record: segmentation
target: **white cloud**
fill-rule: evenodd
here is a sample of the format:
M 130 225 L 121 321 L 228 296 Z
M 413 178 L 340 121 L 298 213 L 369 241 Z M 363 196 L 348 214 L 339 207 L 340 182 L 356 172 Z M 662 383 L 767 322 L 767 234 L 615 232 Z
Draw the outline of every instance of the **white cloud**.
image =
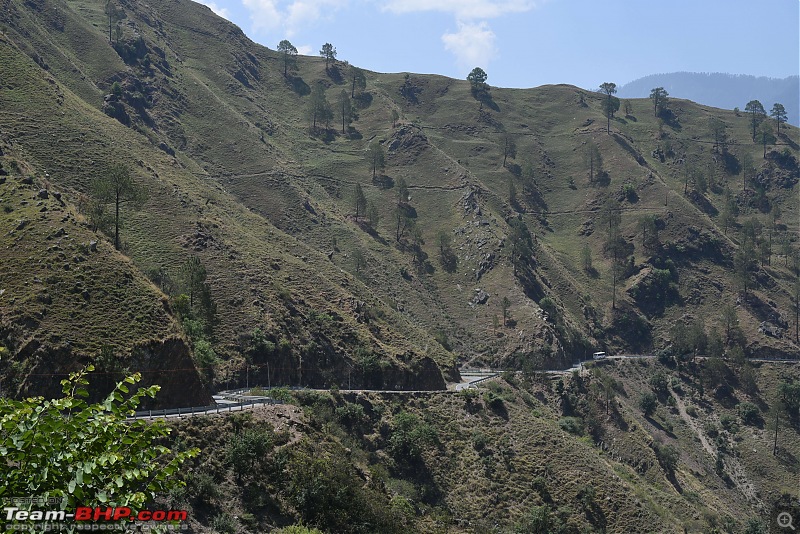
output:
M 320 20 L 327 18 L 336 11 L 346 6 L 348 0 L 293 0 L 288 2 L 280 0 L 242 0 L 242 3 L 250 13 L 250 17 L 253 25 L 253 31 L 257 33 L 266 32 L 281 31 L 285 36 L 290 37 L 297 33 L 300 29 L 311 27 Z
M 429 11 L 435 11 L 454 14 L 458 20 L 468 20 L 494 18 L 505 14 L 525 12 L 535 8 L 540 2 L 532 0 L 507 0 L 503 1 L 493 0 L 387 0 L 384 5 L 384 9 L 396 13 L 407 13 Z
M 470 23 L 458 22 L 458 31 L 454 33 L 446 33 L 441 37 L 446 50 L 455 55 L 459 68 L 463 70 L 469 70 L 477 66 L 481 67 L 485 70 L 490 62 L 497 54 L 495 43 L 496 36 L 485 20 L 477 23 Z
M 214 2 L 207 1 L 203 0 L 198 0 L 201 4 L 205 5 L 210 8 L 213 12 L 219 16 L 224 18 L 230 20 L 230 13 L 226 8 L 220 7 Z
M 496 36 L 489 26 L 487 20 L 509 15 L 527 12 L 541 6 L 550 0 L 381 0 L 382 10 L 397 14 L 428 12 L 437 12 L 453 15 L 458 27 L 457 31 L 444 33 L 441 38 L 446 50 L 453 54 L 460 69 L 470 69 L 476 66 L 480 66 L 485 69 L 490 61 L 497 56 Z
M 305 55 L 307 56 L 314 55 L 314 48 L 310 45 L 299 45 L 301 46 L 297 46 L 299 56 L 300 55 Z

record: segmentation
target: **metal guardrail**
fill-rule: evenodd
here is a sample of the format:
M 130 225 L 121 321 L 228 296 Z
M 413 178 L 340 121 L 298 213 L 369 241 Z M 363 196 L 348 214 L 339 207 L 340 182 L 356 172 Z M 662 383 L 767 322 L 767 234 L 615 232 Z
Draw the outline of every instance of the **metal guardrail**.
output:
M 283 401 L 270 398 L 259 398 L 249 401 L 244 401 L 232 403 L 210 405 L 206 406 L 168 409 L 136 411 L 132 419 L 151 418 L 161 418 L 176 415 L 180 417 L 185 416 L 204 415 L 210 413 L 217 413 L 230 412 L 244 409 L 245 407 L 260 404 L 283 404 Z
M 469 382 L 471 386 L 472 385 L 478 384 L 485 381 L 495 378 L 499 376 L 499 372 L 491 375 L 475 380 Z

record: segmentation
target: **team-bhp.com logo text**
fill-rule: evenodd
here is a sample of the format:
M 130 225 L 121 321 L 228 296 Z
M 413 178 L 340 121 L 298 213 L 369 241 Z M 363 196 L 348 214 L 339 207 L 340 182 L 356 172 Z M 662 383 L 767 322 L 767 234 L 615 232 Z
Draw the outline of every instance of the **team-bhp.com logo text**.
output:
M 55 524 L 67 522 L 77 525 L 79 530 L 115 530 L 113 526 L 119 526 L 124 522 L 135 522 L 166 525 L 186 521 L 188 515 L 186 510 L 143 510 L 136 512 L 128 507 L 77 507 L 73 513 L 61 510 L 23 510 L 14 506 L 5 506 L 3 510 L 3 515 L 6 522 L 6 530 L 17 530 L 11 525 L 23 523 Z M 107 528 L 94 528 L 100 526 Z M 110 524 L 106 522 L 114 522 Z

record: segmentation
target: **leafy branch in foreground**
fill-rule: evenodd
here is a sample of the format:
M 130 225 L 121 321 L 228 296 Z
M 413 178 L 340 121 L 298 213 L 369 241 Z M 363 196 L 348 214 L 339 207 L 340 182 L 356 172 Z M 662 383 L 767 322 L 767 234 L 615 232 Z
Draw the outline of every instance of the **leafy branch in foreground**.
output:
M 128 385 L 134 385 L 142 379 L 139 372 L 120 381 L 104 401 L 89 405 L 84 399 L 88 396 L 86 375 L 95 368 L 90 365 L 61 382 L 64 398 L 49 400 L 39 397 L 22 400 L 0 399 L 0 477 L 4 482 L 0 487 L 0 500 L 16 497 L 51 499 L 62 510 L 73 510 L 78 506 L 128 506 L 137 512 L 156 497 L 184 484 L 174 476 L 185 460 L 200 453 L 197 448 L 177 453 L 159 444 L 171 431 L 164 421 L 127 420 L 135 411 L 144 397 L 154 398 L 161 386 L 154 385 L 129 394 Z M 34 504 L 19 504 L 20 509 L 37 508 Z

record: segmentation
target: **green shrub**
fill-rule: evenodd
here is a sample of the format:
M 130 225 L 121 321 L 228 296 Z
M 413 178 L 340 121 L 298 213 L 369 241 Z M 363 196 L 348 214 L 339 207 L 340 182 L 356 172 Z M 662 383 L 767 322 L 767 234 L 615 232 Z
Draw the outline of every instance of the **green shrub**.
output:
M 743 424 L 748 425 L 757 425 L 760 423 L 761 419 L 760 413 L 758 407 L 754 404 L 750 402 L 743 402 L 737 407 L 738 414 Z
M 479 430 L 475 429 L 472 434 L 471 440 L 473 447 L 476 451 L 480 451 L 484 449 L 488 445 L 489 441 L 486 435 Z
M 768 529 L 761 520 L 754 518 L 748 520 L 746 529 L 744 530 L 744 534 L 768 534 Z
M 666 394 L 668 389 L 668 383 L 667 378 L 664 372 L 659 370 L 650 378 L 649 382 L 653 390 L 658 394 Z
M 297 512 L 305 524 L 322 528 L 327 532 L 396 532 L 402 520 L 396 516 L 384 494 L 368 484 L 364 484 L 357 471 L 350 464 L 341 448 L 329 450 L 306 442 L 293 450 L 286 466 L 287 477 L 282 493 L 286 500 Z
M 704 430 L 707 435 L 712 438 L 716 438 L 719 434 L 719 431 L 716 425 L 712 421 L 707 421 L 704 425 Z
M 190 339 L 196 342 L 205 339 L 205 326 L 201 320 L 191 319 L 193 318 L 185 317 L 181 321 L 184 331 Z
M 531 483 L 531 487 L 539 494 L 543 501 L 548 502 L 553 501 L 549 491 L 547 481 L 543 476 L 538 476 L 533 479 Z
M 631 184 L 625 184 L 622 191 L 624 196 L 629 202 L 634 203 L 638 200 L 638 195 L 635 187 Z
M 522 519 L 515 527 L 513 531 L 515 534 L 519 533 L 532 534 L 547 534 L 555 532 L 562 532 L 564 526 L 560 518 L 553 516 L 549 506 L 534 506 Z
M 500 394 L 494 391 L 489 390 L 485 392 L 483 396 L 485 402 L 491 409 L 496 410 L 500 410 L 504 409 L 504 397 Z
M 558 310 L 555 303 L 552 299 L 548 297 L 544 297 L 539 303 L 540 308 L 547 314 L 550 321 L 552 322 L 556 322 L 558 315 Z
M 196 342 L 194 345 L 194 349 L 195 357 L 199 370 L 203 371 L 209 377 L 213 375 L 213 369 L 217 362 L 216 354 L 211 345 L 208 341 L 202 340 Z
M 234 534 L 237 530 L 236 520 L 230 515 L 226 513 L 215 515 L 212 521 L 212 527 L 217 533 Z
M 686 410 L 687 414 L 694 418 L 698 417 L 698 412 L 696 407 L 694 405 L 690 405 L 686 407 Z
M 212 500 L 218 498 L 220 494 L 219 486 L 215 481 L 212 475 L 205 471 L 190 472 L 187 482 L 188 493 L 201 502 L 207 505 L 211 504 Z
M 257 469 L 266 459 L 267 454 L 272 451 L 274 444 L 274 435 L 272 431 L 262 428 L 250 428 L 229 437 L 225 452 L 226 461 L 240 479 L 250 474 L 254 474 Z
M 288 388 L 284 387 L 279 387 L 277 388 L 273 388 L 269 390 L 269 396 L 274 399 L 286 403 L 292 402 L 293 398 Z
M 336 408 L 335 413 L 338 420 L 343 424 L 350 427 L 360 425 L 368 421 L 368 417 L 362 405 L 354 403 L 346 402 L 344 405 Z
M 738 432 L 739 428 L 735 417 L 729 414 L 725 414 L 720 417 L 720 423 L 724 429 L 733 434 Z
M 450 345 L 448 336 L 446 332 L 438 328 L 434 333 L 434 338 L 444 349 L 449 351 L 452 350 L 452 346 Z
M 639 402 L 639 407 L 642 411 L 645 416 L 649 416 L 653 414 L 657 407 L 657 399 L 655 395 L 651 392 L 646 392 L 640 397 Z
M 674 473 L 680 456 L 678 450 L 673 446 L 668 444 L 664 445 L 654 444 L 654 450 L 659 463 L 667 473 Z
M 580 418 L 576 417 L 562 417 L 559 421 L 559 425 L 561 429 L 565 431 L 578 436 L 583 435 L 584 430 L 583 427 L 583 422 Z
M 394 416 L 391 435 L 389 441 L 389 450 L 396 459 L 408 460 L 413 462 L 419 459 L 423 450 L 438 443 L 438 437 L 434 428 L 420 419 L 415 415 L 403 411 Z

